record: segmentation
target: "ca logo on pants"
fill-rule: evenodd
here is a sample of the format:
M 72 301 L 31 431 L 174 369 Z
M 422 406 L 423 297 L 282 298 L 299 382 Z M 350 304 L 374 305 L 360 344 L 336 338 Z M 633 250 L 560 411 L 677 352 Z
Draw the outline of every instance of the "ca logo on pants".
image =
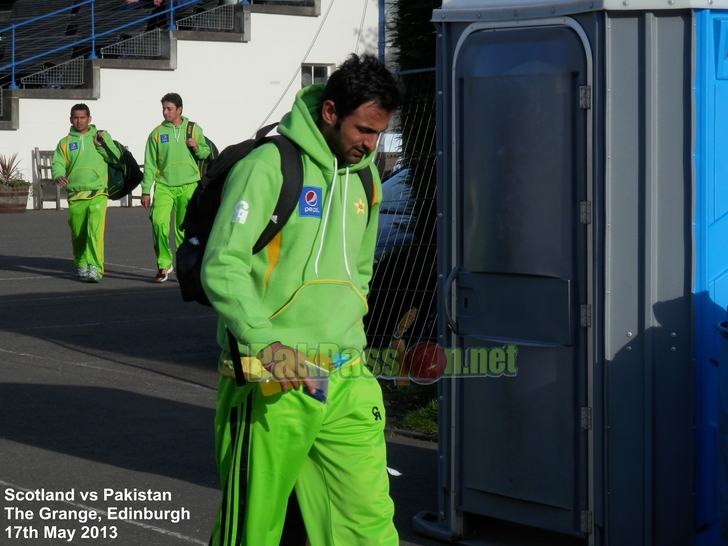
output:
M 240 224 L 245 224 L 249 211 L 249 205 L 246 201 L 242 200 L 236 204 L 232 221 L 232 224 L 236 222 Z

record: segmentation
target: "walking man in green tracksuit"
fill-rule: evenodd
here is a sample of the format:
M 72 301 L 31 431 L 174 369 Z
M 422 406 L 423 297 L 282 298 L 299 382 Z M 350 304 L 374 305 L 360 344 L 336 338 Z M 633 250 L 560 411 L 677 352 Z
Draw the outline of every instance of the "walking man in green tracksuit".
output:
M 275 144 L 262 144 L 233 167 L 224 186 L 222 200 L 206 249 L 202 272 L 203 287 L 219 316 L 217 339 L 223 350 L 217 367 L 221 373 L 215 423 L 217 461 L 223 494 L 210 544 L 214 546 L 277 546 L 281 540 L 288 503 L 294 491 L 311 546 L 395 546 L 399 539 L 392 521 L 394 509 L 389 493 L 384 432 L 385 413 L 380 386 L 360 358 L 366 341 L 362 320 L 367 311 L 366 301 L 373 265 L 381 187 L 378 175 L 371 165 L 377 141 L 399 103 L 399 90 L 393 77 L 376 57 L 353 55 L 332 74 L 328 82 L 303 88 L 277 128 L 280 133 L 300 147 L 305 181 L 295 210 L 276 237 L 261 251 L 253 255 L 253 246 L 272 216 L 282 185 L 280 157 Z M 227 331 L 237 340 L 243 368 L 274 376 L 272 382 L 236 385 Z M 325 402 L 304 364 L 308 358 L 330 372 Z M 370 169 L 374 178 L 371 203 L 356 171 Z
M 174 224 L 175 244 L 178 248 L 184 239 L 180 226 L 183 221 L 187 204 L 201 176 L 197 161 L 206 159 L 211 153 L 200 126 L 192 123 L 182 115 L 183 105 L 181 96 L 176 93 L 168 93 L 161 98 L 164 122 L 152 131 L 147 140 L 145 155 L 141 203 L 150 213 L 153 241 L 157 262 L 156 282 L 164 282 L 173 270 L 172 255 L 169 242 L 170 215 L 174 209 Z M 153 203 L 151 197 L 151 188 L 155 181 Z
M 113 163 L 119 158 L 120 152 L 107 132 L 98 130 L 92 123 L 89 107 L 83 103 L 72 106 L 70 118 L 71 127 L 68 135 L 60 140 L 54 152 L 52 163 L 52 175 L 57 185 L 67 189 L 69 209 L 68 221 L 71 231 L 73 255 L 78 277 L 88 282 L 100 282 L 104 272 L 104 237 L 106 210 L 107 206 L 108 164 Z M 109 152 L 116 156 L 110 157 Z

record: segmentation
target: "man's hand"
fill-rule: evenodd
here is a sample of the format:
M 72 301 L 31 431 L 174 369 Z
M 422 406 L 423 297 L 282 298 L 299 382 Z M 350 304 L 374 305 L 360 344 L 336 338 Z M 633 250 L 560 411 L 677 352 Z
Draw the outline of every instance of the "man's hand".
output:
M 282 390 L 285 392 L 291 387 L 296 390 L 299 390 L 301 379 L 312 395 L 317 390 L 313 381 L 309 376 L 304 364 L 306 360 L 306 356 L 294 349 L 277 342 L 273 342 L 258 353 L 258 357 L 265 368 L 272 373 L 275 378 L 280 381 Z
M 103 139 L 103 130 L 100 130 L 95 133 L 93 140 L 95 146 L 102 146 L 104 140 Z
M 56 185 L 60 186 L 58 187 L 63 187 L 67 185 L 67 180 L 65 176 L 59 176 L 55 181 Z
M 144 194 L 143 196 L 142 194 L 140 201 L 142 206 L 147 210 L 149 210 L 151 202 L 151 198 L 149 194 Z
M 198 145 L 195 139 L 193 138 L 189 138 L 186 142 L 188 147 L 189 147 L 195 152 L 199 151 L 198 150 Z

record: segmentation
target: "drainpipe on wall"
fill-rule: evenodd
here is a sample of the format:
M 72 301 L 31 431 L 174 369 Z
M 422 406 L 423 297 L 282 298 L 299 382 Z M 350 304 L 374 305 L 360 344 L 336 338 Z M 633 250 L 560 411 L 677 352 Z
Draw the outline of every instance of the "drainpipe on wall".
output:
M 385 61 L 385 22 L 386 18 L 385 7 L 385 0 L 378 0 L 379 6 L 379 60 L 383 62 Z

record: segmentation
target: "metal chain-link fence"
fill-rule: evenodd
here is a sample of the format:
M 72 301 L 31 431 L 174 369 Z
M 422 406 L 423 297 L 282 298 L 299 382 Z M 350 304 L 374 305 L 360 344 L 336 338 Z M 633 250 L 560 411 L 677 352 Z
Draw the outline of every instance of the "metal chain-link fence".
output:
M 84 81 L 84 59 L 80 57 L 57 65 L 51 66 L 28 76 L 21 78 L 21 83 L 25 86 L 29 85 L 40 86 L 44 88 L 57 88 L 83 85 Z
M 435 68 L 400 72 L 400 79 L 403 89 L 403 106 L 398 115 L 398 127 L 402 140 L 402 156 L 383 183 L 383 200 L 380 212 L 378 237 L 373 276 L 368 300 L 370 309 L 365 321 L 369 347 L 380 349 L 391 346 L 393 339 L 400 340 L 410 347 L 421 341 L 433 341 L 436 335 L 436 205 L 435 142 Z
M 110 56 L 121 58 L 133 57 L 152 58 L 161 56 L 161 32 L 159 28 L 151 31 L 136 35 L 108 46 L 100 49 L 102 58 Z
M 176 20 L 176 26 L 181 30 L 204 30 L 223 31 L 221 30 L 232 31 L 234 28 L 234 4 L 229 4 L 210 9 Z

